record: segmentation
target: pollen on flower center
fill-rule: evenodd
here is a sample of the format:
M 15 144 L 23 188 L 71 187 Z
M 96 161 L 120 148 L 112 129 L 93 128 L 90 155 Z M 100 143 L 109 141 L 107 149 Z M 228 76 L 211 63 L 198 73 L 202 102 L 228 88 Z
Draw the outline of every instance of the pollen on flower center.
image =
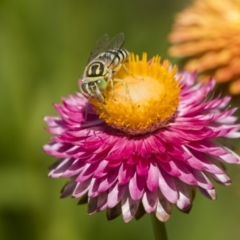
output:
M 105 99 L 105 104 L 101 103 L 93 98 L 90 100 L 99 116 L 103 120 L 109 125 L 131 135 L 138 135 L 152 132 L 164 126 L 174 115 L 178 107 L 179 101 L 180 86 L 176 77 L 177 67 L 172 68 L 169 62 L 167 60 L 160 64 L 160 57 L 158 56 L 152 58 L 149 63 L 147 59 L 147 55 L 145 52 L 141 59 L 133 54 L 129 58 L 128 62 L 124 63 L 122 67 L 113 76 L 113 86 L 109 83 L 107 88 L 104 93 Z

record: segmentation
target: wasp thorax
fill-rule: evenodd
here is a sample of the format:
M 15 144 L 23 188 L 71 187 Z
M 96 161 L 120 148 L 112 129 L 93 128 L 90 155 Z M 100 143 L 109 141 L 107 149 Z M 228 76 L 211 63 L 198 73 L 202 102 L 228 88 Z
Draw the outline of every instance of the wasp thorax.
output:
M 87 70 L 87 77 L 92 77 L 90 78 L 94 77 L 103 76 L 106 74 L 106 68 L 103 62 L 99 61 L 98 62 L 94 62 L 91 64 L 89 66 Z

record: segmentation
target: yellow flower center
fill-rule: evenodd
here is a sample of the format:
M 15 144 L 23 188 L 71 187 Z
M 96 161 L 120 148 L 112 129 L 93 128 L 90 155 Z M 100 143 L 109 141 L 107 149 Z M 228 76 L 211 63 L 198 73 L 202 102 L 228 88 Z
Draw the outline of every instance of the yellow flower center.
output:
M 147 59 L 147 54 L 143 52 L 142 59 L 132 53 L 127 63 L 123 63 L 122 68 L 113 74 L 113 84 L 109 83 L 107 88 L 103 93 L 105 100 L 103 104 L 93 97 L 90 100 L 100 118 L 106 122 L 107 124 L 128 134 L 133 135 L 139 135 L 149 133 L 165 126 L 168 121 L 173 117 L 178 107 L 180 88 L 178 79 L 176 79 L 176 74 L 177 70 L 176 66 L 172 67 L 168 61 L 164 61 L 161 64 L 159 55 L 154 57 L 149 62 Z

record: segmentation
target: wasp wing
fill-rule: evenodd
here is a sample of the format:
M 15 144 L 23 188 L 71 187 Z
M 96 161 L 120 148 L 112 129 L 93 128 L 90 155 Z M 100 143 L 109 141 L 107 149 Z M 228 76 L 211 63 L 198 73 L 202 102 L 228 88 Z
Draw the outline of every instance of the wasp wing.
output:
M 118 34 L 110 41 L 108 47 L 106 48 L 110 50 L 113 49 L 117 49 L 117 50 L 121 49 L 124 43 L 125 39 L 124 33 L 120 33 Z
M 107 49 L 110 43 L 109 36 L 106 34 L 102 36 L 96 43 L 92 51 L 91 52 L 91 53 L 87 62 L 87 64 L 93 59 L 97 56 L 102 52 Z
M 112 49 L 116 50 L 115 53 L 114 57 L 113 57 L 111 62 L 110 62 L 109 66 L 111 66 L 115 59 L 118 53 L 118 49 L 119 51 L 122 47 L 125 41 L 125 37 L 124 33 L 120 33 L 116 35 L 110 42 L 107 48 L 109 50 L 114 50 Z

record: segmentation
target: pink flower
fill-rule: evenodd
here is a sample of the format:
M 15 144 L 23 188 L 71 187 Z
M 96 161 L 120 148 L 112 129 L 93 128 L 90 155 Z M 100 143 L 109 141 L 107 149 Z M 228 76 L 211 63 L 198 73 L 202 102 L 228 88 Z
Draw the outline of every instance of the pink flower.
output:
M 193 199 L 193 192 L 197 189 L 207 197 L 213 200 L 217 197 L 214 186 L 210 179 L 215 179 L 219 183 L 228 185 L 232 182 L 225 172 L 222 163 L 240 163 L 240 157 L 228 148 L 220 143 L 221 138 L 240 138 L 240 124 L 235 124 L 237 117 L 233 116 L 236 108 L 229 108 L 230 97 L 220 97 L 212 98 L 212 91 L 215 85 L 214 81 L 210 80 L 206 83 L 196 83 L 196 74 L 186 72 L 176 74 L 176 68 L 171 68 L 168 62 L 159 65 L 160 57 L 155 57 L 149 64 L 145 55 L 140 59 L 132 56 L 126 66 L 130 73 L 121 68 L 114 77 L 122 79 L 126 82 L 129 89 L 130 97 L 123 98 L 122 94 L 125 90 L 123 84 L 114 85 L 114 89 L 106 90 L 106 102 L 103 108 L 96 99 L 92 99 L 90 104 L 80 93 L 63 99 L 63 103 L 54 105 L 60 117 L 45 117 L 49 132 L 55 135 L 49 144 L 44 146 L 45 152 L 60 159 L 51 168 L 49 176 L 53 178 L 70 178 L 62 191 L 61 198 L 71 196 L 75 198 L 80 198 L 80 203 L 88 203 L 88 213 L 92 214 L 99 211 L 107 210 L 107 219 L 113 219 L 121 214 L 126 223 L 134 217 L 139 218 L 145 213 L 155 213 L 159 220 L 168 221 L 173 204 L 183 212 L 189 212 L 191 208 Z M 87 121 L 83 120 L 87 110 Z

